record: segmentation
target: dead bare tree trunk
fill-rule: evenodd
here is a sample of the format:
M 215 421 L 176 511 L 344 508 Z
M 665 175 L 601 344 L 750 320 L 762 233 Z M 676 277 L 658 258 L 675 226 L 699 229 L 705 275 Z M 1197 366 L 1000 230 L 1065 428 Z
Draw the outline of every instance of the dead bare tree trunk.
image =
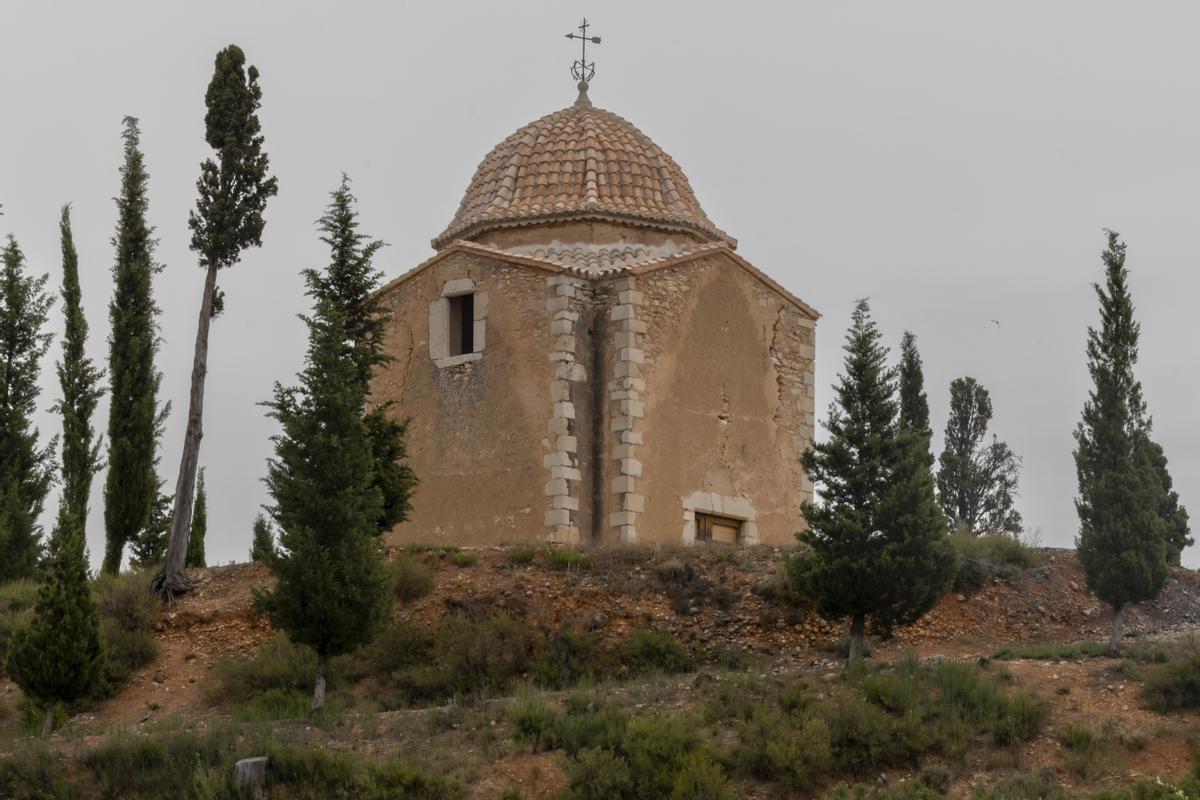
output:
M 1111 635 L 1109 647 L 1109 653 L 1114 656 L 1120 655 L 1120 646 L 1122 635 L 1122 621 L 1124 606 L 1114 608 Z
M 152 590 L 170 600 L 189 591 L 192 585 L 184 570 L 189 537 L 201 440 L 203 435 L 202 420 L 210 325 L 212 319 L 218 267 L 211 258 L 209 262 L 200 310 L 193 365 L 187 425 L 176 488 L 170 532 L 164 566 L 151 583 Z
M 318 653 L 312 708 L 313 711 L 318 711 L 322 709 L 325 700 L 326 686 L 326 664 L 327 660 L 324 654 Z
M 865 619 L 864 615 L 860 613 L 853 616 L 850 629 L 848 661 L 848 666 L 854 666 L 861 663 L 863 657 L 864 645 Z

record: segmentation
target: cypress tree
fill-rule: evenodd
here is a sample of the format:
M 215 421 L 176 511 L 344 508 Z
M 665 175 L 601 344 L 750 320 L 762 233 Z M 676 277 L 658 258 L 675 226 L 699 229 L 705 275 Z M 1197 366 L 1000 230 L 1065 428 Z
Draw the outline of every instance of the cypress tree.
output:
M 64 498 L 51 540 L 49 561 L 38 590 L 32 623 L 15 632 L 10 642 L 6 662 L 6 672 L 27 696 L 44 704 L 43 736 L 51 732 L 56 704 L 75 702 L 93 693 L 100 681 L 103 665 L 98 614 L 90 592 L 83 524 L 68 509 Z
M 206 566 L 205 555 L 205 541 L 207 525 L 207 505 L 204 469 L 200 468 L 199 472 L 186 561 L 186 566 L 190 568 L 202 568 Z
M 55 409 L 63 416 L 62 472 L 64 512 L 83 529 L 86 542 L 86 524 L 92 480 L 100 465 L 100 443 L 92 424 L 92 416 L 103 391 L 100 385 L 102 375 L 85 352 L 88 328 L 82 307 L 77 254 L 74 246 L 70 222 L 70 208 L 68 204 L 61 210 L 60 231 L 63 266 L 62 298 L 65 323 L 62 357 L 57 368 L 62 397 Z
M 924 389 L 923 365 L 916 343 L 916 337 L 911 331 L 905 331 L 901 343 L 901 359 L 898 372 L 899 394 L 899 422 L 901 430 L 911 432 L 923 438 L 927 467 L 932 466 L 934 460 L 930 446 L 932 435 L 929 419 L 929 407 L 926 393 Z
M 275 438 L 275 457 L 268 463 L 267 487 L 276 504 L 269 510 L 280 530 L 281 550 L 270 565 L 278 580 L 274 589 L 258 595 L 259 602 L 275 627 L 285 631 L 292 641 L 312 647 L 317 655 L 313 709 L 323 707 L 328 659 L 370 641 L 384 627 L 391 608 L 391 583 L 377 540 L 383 498 L 374 476 L 375 459 L 362 413 L 365 395 L 353 346 L 348 344 L 344 314 L 329 301 L 322 301 L 308 320 L 309 348 L 299 387 L 275 386 L 274 399 L 267 404 L 271 415 L 283 429 Z
M 15 239 L 10 235 L 2 253 L 3 271 L 0 275 L 0 362 L 6 366 L 0 373 L 0 554 L 0 582 L 34 576 L 41 551 L 41 530 L 37 522 L 53 479 L 55 439 L 43 448 L 38 445 L 39 436 L 32 419 L 40 392 L 38 382 L 41 359 L 49 347 L 51 335 L 43 332 L 52 300 L 44 289 L 49 276 L 35 277 L 27 274 L 25 259 Z
M 798 537 L 812 549 L 811 558 L 795 562 L 794 577 L 825 619 L 850 618 L 850 664 L 861 661 L 866 624 L 884 635 L 897 625 L 913 622 L 931 608 L 950 585 L 954 559 L 934 497 L 925 441 L 920 434 L 900 427 L 896 373 L 886 364 L 887 354 L 865 300 L 858 301 L 846 339 L 844 364 L 826 422 L 829 439 L 810 448 L 801 461 L 819 491 L 820 501 L 806 503 L 803 510 L 810 528 Z
M 1022 519 L 1014 506 L 1021 461 L 1005 443 L 993 436 L 990 444 L 983 444 L 994 409 L 988 391 L 972 377 L 954 379 L 950 387 L 950 414 L 945 431 L 944 448 L 939 458 L 937 481 L 938 496 L 949 525 L 956 531 L 972 535 L 1005 533 L 1016 536 L 1022 529 Z
M 343 174 L 339 187 L 331 193 L 331 200 L 318 224 L 322 242 L 330 247 L 330 261 L 324 271 L 310 269 L 303 271 L 309 294 L 317 304 L 327 302 L 336 307 L 345 318 L 347 335 L 352 344 L 358 379 L 367 393 L 375 368 L 392 360 L 384 351 L 383 340 L 390 314 L 375 292 L 382 282 L 382 273 L 373 267 L 373 256 L 385 244 L 360 233 L 355 198 L 350 189 L 350 179 Z M 383 533 L 406 519 L 411 509 L 410 498 L 417 485 L 416 475 L 405 463 L 408 419 L 393 419 L 391 402 L 371 406 L 366 412 L 365 420 L 375 459 L 376 482 L 384 497 L 378 531 Z
M 105 504 L 106 547 L 102 571 L 113 574 L 119 572 L 126 544 L 137 541 L 147 531 L 160 486 L 156 472 L 160 437 L 169 405 L 159 409 L 158 399 L 161 377 L 155 365 L 159 342 L 156 319 L 158 311 L 152 292 L 152 278 L 161 268 L 155 263 L 153 229 L 147 223 L 148 198 L 147 191 L 148 176 L 140 148 L 140 133 L 136 118 L 124 118 L 124 162 L 121 168 L 121 191 L 117 202 L 118 220 L 115 238 L 116 256 L 113 272 L 114 289 L 109 308 L 110 327 L 108 372 L 111 396 L 108 425 L 108 468 L 104 492 Z
M 262 514 L 258 514 L 253 525 L 253 531 L 252 546 L 250 552 L 251 561 L 267 564 L 271 564 L 276 553 L 274 538 L 268 521 Z
M 170 515 L 174 499 L 169 495 L 158 494 L 151 512 L 149 520 L 145 528 L 138 537 L 129 543 L 131 556 L 131 566 L 139 570 L 161 566 L 165 555 L 170 524 Z
M 1103 255 L 1106 277 L 1104 286 L 1094 285 L 1100 308 L 1100 328 L 1088 327 L 1088 368 L 1094 384 L 1075 432 L 1077 447 L 1074 454 L 1079 486 L 1076 508 L 1081 522 L 1076 547 L 1091 590 L 1114 609 L 1110 651 L 1119 653 L 1123 611 L 1128 604 L 1152 599 L 1159 593 L 1169 574 L 1169 563 L 1180 534 L 1179 525 L 1186 525 L 1165 474 L 1165 458 L 1149 437 L 1150 425 L 1140 383 L 1134 377 L 1140 331 L 1127 285 L 1126 248 L 1116 232 L 1108 231 L 1108 246 Z
M 187 424 L 175 493 L 170 532 L 163 569 L 152 581 L 152 589 L 168 597 L 187 592 L 191 586 L 184 571 L 202 434 L 203 404 L 207 368 L 209 332 L 212 319 L 223 310 L 223 295 L 217 287 L 217 272 L 238 262 L 244 249 L 261 246 L 261 236 L 265 223 L 262 216 L 268 199 L 277 193 L 277 179 L 268 176 L 268 160 L 257 112 L 262 101 L 257 68 L 245 66 L 245 54 L 234 44 L 217 53 L 213 75 L 206 93 L 206 141 L 216 152 L 216 161 L 207 158 L 201 165 L 196 209 L 189 214 L 189 226 L 192 232 L 191 249 L 198 254 L 206 275 L 200 308 L 191 380 Z

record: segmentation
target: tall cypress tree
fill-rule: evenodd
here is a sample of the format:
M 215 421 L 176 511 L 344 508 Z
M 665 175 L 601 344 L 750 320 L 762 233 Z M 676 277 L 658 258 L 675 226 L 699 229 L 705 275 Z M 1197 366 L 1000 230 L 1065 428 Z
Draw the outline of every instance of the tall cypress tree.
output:
M 49 276 L 35 277 L 27 274 L 25 259 L 15 239 L 10 235 L 2 253 L 3 271 L 0 275 L 0 363 L 5 366 L 0 372 L 0 554 L 0 582 L 34 575 L 41 550 L 41 530 L 37 522 L 53 479 L 55 440 L 39 448 L 39 436 L 32 420 L 40 392 L 38 381 L 42 357 L 50 345 L 51 335 L 43 331 L 52 301 L 44 289 Z
M 48 736 L 52 727 L 57 702 L 71 703 L 88 696 L 96 689 L 101 677 L 103 658 L 97 611 L 90 591 L 83 523 L 67 510 L 67 501 L 64 497 L 51 541 L 49 562 L 37 594 L 32 623 L 13 634 L 6 659 L 6 671 L 27 696 L 43 703 L 45 707 L 42 734 Z
M 266 201 L 277 193 L 277 180 L 267 175 L 269 162 L 257 114 L 262 100 L 257 68 L 245 66 L 245 54 L 234 44 L 217 53 L 213 76 L 206 92 L 205 140 L 216 152 L 216 161 L 207 158 L 201 165 L 196 209 L 189 214 L 189 226 L 192 232 L 191 249 L 198 254 L 206 275 L 200 307 L 191 381 L 187 423 L 175 493 L 170 532 L 163 569 L 152 581 L 152 589 L 168 597 L 189 591 L 190 583 L 184 571 L 202 434 L 203 409 L 210 323 L 223 309 L 223 295 L 217 287 L 217 272 L 238 262 L 244 249 L 261 246 Z
M 303 272 L 310 296 L 316 304 L 328 302 L 343 314 L 357 369 L 357 379 L 367 393 L 374 369 L 392 359 L 384 350 L 383 340 L 390 314 L 375 292 L 382 282 L 382 273 L 373 267 L 373 256 L 385 244 L 360 233 L 355 198 L 350 189 L 350 180 L 344 173 L 339 187 L 331 193 L 331 201 L 318 223 L 321 239 L 330 249 L 330 262 L 324 270 L 308 269 Z M 411 509 L 410 498 L 417 485 L 417 476 L 405 463 L 408 419 L 395 419 L 391 413 L 393 403 L 372 405 L 365 413 L 365 421 L 375 457 L 375 478 L 384 497 L 378 529 L 382 534 L 406 519 Z
M 274 538 L 268 521 L 262 514 L 258 514 L 253 525 L 252 544 L 250 555 L 252 561 L 267 564 L 272 563 L 276 553 Z
M 158 309 L 152 294 L 152 278 L 161 269 L 154 261 L 153 228 L 147 224 L 147 173 L 140 147 L 140 132 L 135 117 L 124 118 L 124 162 L 121 168 L 121 190 L 117 202 L 118 220 L 115 238 L 116 257 L 113 269 L 114 289 L 110 304 L 109 369 L 111 399 L 108 424 L 108 469 L 105 486 L 106 547 L 102 571 L 114 574 L 119 572 L 126 544 L 139 540 L 148 527 L 159 489 L 156 467 L 163 422 L 170 406 L 158 407 L 158 394 L 162 377 L 155 365 L 159 342 L 156 320 Z
M 190 568 L 201 568 L 206 566 L 205 553 L 205 540 L 207 528 L 207 504 L 204 469 L 199 470 L 195 501 L 188 544 L 186 566 Z
M 62 296 L 65 325 L 62 356 L 57 368 L 62 397 L 55 410 L 61 413 L 63 420 L 62 467 L 64 511 L 83 529 L 86 542 L 86 524 L 92 480 L 100 465 L 100 443 L 92 423 L 92 416 L 103 391 L 100 382 L 102 375 L 85 352 L 88 329 L 82 306 L 77 254 L 74 246 L 70 222 L 70 205 L 61 210 L 60 231 L 63 266 Z
M 1081 524 L 1076 546 L 1091 590 L 1114 609 L 1110 651 L 1119 652 L 1124 608 L 1129 604 L 1151 599 L 1159 593 L 1169 574 L 1169 563 L 1179 534 L 1180 510 L 1164 476 L 1165 458 L 1149 437 L 1150 425 L 1140 383 L 1134 377 L 1140 331 L 1127 285 L 1126 248 L 1116 232 L 1108 231 L 1108 246 L 1103 255 L 1106 277 L 1104 285 L 1094 285 L 1100 308 L 1100 328 L 1088 327 L 1088 368 L 1094 383 L 1075 434 L 1077 445 L 1075 456 L 1079 487 L 1076 505 Z
M 901 359 L 898 371 L 899 395 L 899 422 L 901 430 L 912 432 L 919 436 L 924 437 L 927 466 L 931 466 L 934 460 L 930 446 L 932 435 L 929 418 L 929 407 L 924 385 L 922 360 L 917 347 L 915 335 L 910 331 L 905 331 L 901 343 Z
M 806 503 L 803 510 L 810 528 L 798 537 L 812 548 L 812 558 L 795 562 L 800 572 L 794 576 L 824 618 L 850 618 L 850 664 L 860 661 L 867 624 L 880 633 L 888 633 L 895 625 L 911 623 L 928 611 L 950 585 L 954 559 L 934 497 L 924 437 L 900 426 L 896 372 L 887 365 L 887 354 L 865 300 L 858 301 L 846 339 L 844 364 L 826 422 L 829 439 L 810 448 L 801 461 L 819 490 L 820 501 Z
M 280 529 L 280 553 L 269 563 L 278 580 L 273 590 L 258 595 L 259 602 L 274 626 L 285 631 L 291 640 L 313 648 L 318 657 L 312 708 L 323 706 L 327 659 L 369 642 L 385 625 L 391 606 L 390 579 L 376 539 L 384 500 L 374 477 L 375 458 L 362 414 L 365 394 L 353 345 L 348 345 L 344 314 L 330 301 L 319 302 L 314 316 L 306 320 L 309 330 L 309 348 L 299 387 L 276 386 L 269 414 L 282 425 L 282 433 L 274 438 L 276 456 L 268 463 L 267 487 L 276 504 L 269 510 Z

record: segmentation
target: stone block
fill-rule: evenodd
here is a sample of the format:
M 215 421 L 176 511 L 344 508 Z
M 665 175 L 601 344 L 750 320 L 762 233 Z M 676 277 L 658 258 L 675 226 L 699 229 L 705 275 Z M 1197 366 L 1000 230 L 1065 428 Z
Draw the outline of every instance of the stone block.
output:
M 620 400 L 620 409 L 622 413 L 635 418 L 640 418 L 645 416 L 645 407 L 642 401 L 634 399 Z
M 579 511 L 579 499 L 566 495 L 556 495 L 551 498 L 551 506 L 552 510 L 557 509 L 566 509 L 572 511 Z
M 475 295 L 473 303 L 475 320 L 482 320 L 486 319 L 489 302 L 489 294 L 480 292 Z
M 486 341 L 486 321 L 481 319 L 476 319 L 473 323 L 473 352 L 480 353 L 484 350 Z
M 635 524 L 637 515 L 633 512 L 627 511 L 613 512 L 609 516 L 609 523 L 610 527 L 616 527 Z
M 642 364 L 645 360 L 645 354 L 643 350 L 639 348 L 631 348 L 623 348 L 619 351 L 618 358 L 622 361 L 630 362 L 636 364 Z
M 620 438 L 620 442 L 628 444 L 635 444 L 639 445 L 643 444 L 643 435 L 641 432 L 637 432 L 630 430 L 621 431 Z
M 556 337 L 554 344 L 554 349 L 561 351 L 574 353 L 576 350 L 576 337 L 572 335 L 561 335 Z
M 633 544 L 637 542 L 638 536 L 636 527 L 633 525 L 623 525 L 618 527 L 618 539 L 621 544 Z
M 558 450 L 570 453 L 576 453 L 578 449 L 578 442 L 577 437 L 570 435 L 559 435 L 556 440 L 556 446 Z
M 645 496 L 633 493 L 625 493 L 622 498 L 622 509 L 634 512 L 643 512 L 645 504 Z
M 613 479 L 611 483 L 612 491 L 616 493 L 626 493 L 634 491 L 636 481 L 633 477 L 627 476 L 620 476 Z
M 446 358 L 449 354 L 449 325 L 448 321 L 449 305 L 445 299 L 440 299 L 432 302 L 429 307 L 429 353 L 431 358 L 435 359 Z
M 551 400 L 557 402 L 570 400 L 570 385 L 568 381 L 564 380 L 556 380 L 551 382 L 550 389 L 550 394 Z
M 560 296 L 555 296 L 547 299 L 546 304 L 546 308 L 548 312 L 554 313 L 568 310 L 570 302 L 569 298 Z
M 580 317 L 580 313 L 569 310 L 559 310 L 554 313 L 553 318 L 555 320 L 564 320 L 572 322 L 578 321 Z
M 627 377 L 642 378 L 642 374 L 638 364 L 627 361 L 619 361 L 614 368 L 614 376 L 617 378 L 625 378 Z
M 740 497 L 724 497 L 722 501 L 722 509 L 724 513 L 732 517 L 744 520 L 756 520 L 756 512 L 746 498 Z
M 627 377 L 622 379 L 621 382 L 622 387 L 631 391 L 632 392 L 644 392 L 646 387 L 644 379 L 640 378 Z
M 441 294 L 444 297 L 459 296 L 473 293 L 475 289 L 475 284 L 471 279 L 464 278 L 447 281 L 442 287 Z
M 634 278 L 626 276 L 613 280 L 610 285 L 612 288 L 618 292 L 633 289 L 635 285 Z
M 554 319 L 551 323 L 551 333 L 556 336 L 573 334 L 574 329 L 574 325 L 572 321 L 564 319 Z
M 633 305 L 621 305 L 613 306 L 610 312 L 610 320 L 617 321 L 630 319 L 635 316 L 635 310 Z
M 566 479 L 561 478 L 553 478 L 544 485 L 544 495 L 549 496 L 564 495 L 568 493 L 569 489 Z
M 558 466 L 571 466 L 573 462 L 570 454 L 562 451 L 557 451 L 548 453 L 543 456 L 543 466 L 548 468 Z
M 575 298 L 577 294 L 575 286 L 567 284 L 561 284 L 556 287 L 555 291 L 556 295 L 571 298 Z
M 619 459 L 618 463 L 621 474 L 628 475 L 635 477 L 640 477 L 642 473 L 642 464 L 638 459 L 630 458 Z
M 573 403 L 568 401 L 564 402 L 554 402 L 553 416 L 569 419 L 575 419 L 575 408 Z
M 614 347 L 619 348 L 635 347 L 638 343 L 636 334 L 629 332 L 617 332 L 614 336 Z
M 575 357 L 574 352 L 560 351 L 551 351 L 548 355 L 550 361 L 555 362 L 569 362 L 574 361 Z
M 613 446 L 611 456 L 616 459 L 632 458 L 636 456 L 637 445 L 629 444 L 619 444 Z
M 618 292 L 618 302 L 623 304 L 640 305 L 644 300 L 644 296 L 642 292 L 634 290 L 627 290 Z
M 564 418 L 552 417 L 547 424 L 547 429 L 548 433 L 558 436 L 562 436 L 570 433 L 570 421 Z
M 552 478 L 561 478 L 570 481 L 581 481 L 581 474 L 579 469 L 575 467 L 565 466 L 557 466 L 549 468 Z
M 571 514 L 569 509 L 562 508 L 546 510 L 544 517 L 545 525 L 550 526 L 569 525 L 571 521 Z
M 632 418 L 624 416 L 617 416 L 612 418 L 610 425 L 611 430 L 614 432 L 619 432 L 626 431 L 632 428 L 633 422 Z
M 634 318 L 631 318 L 621 321 L 621 328 L 626 331 L 636 333 L 646 333 L 648 329 L 646 321 Z

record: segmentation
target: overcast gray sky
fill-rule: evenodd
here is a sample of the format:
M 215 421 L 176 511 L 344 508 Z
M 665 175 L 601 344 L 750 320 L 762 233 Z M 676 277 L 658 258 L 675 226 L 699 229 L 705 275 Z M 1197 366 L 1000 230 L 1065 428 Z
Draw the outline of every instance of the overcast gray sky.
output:
M 1089 284 L 1101 275 L 1102 227 L 1118 229 L 1128 243 L 1132 288 L 1142 326 L 1141 379 L 1178 487 L 1200 524 L 1200 444 L 1193 410 L 1200 383 L 1192 346 L 1200 140 L 1200 6 L 1194 3 L 1010 2 L 567 2 L 75 2 L 4 0 L 0 54 L 0 232 L 16 234 L 33 268 L 59 286 L 58 208 L 72 201 L 93 358 L 105 362 L 122 115 L 139 116 L 150 179 L 150 222 L 157 227 L 164 395 L 175 404 L 165 438 L 161 476 L 174 486 L 202 275 L 188 249 L 187 220 L 204 145 L 203 97 L 217 49 L 237 42 L 262 73 L 264 134 L 281 191 L 268 207 L 264 245 L 222 276 L 227 310 L 213 325 L 202 459 L 210 492 L 209 563 L 246 559 L 273 427 L 259 406 L 276 379 L 291 380 L 303 356 L 301 268 L 325 263 L 313 226 L 343 170 L 353 176 L 365 231 L 390 242 L 376 263 L 391 278 L 427 257 L 484 153 L 516 128 L 573 101 L 572 45 L 562 37 L 587 13 L 602 38 L 591 99 L 637 124 L 683 166 L 710 218 L 740 240 L 739 252 L 822 312 L 818 349 L 818 409 L 827 406 L 853 299 L 868 295 L 881 328 L 895 345 L 906 327 L 919 336 L 939 447 L 949 380 L 970 373 L 992 391 L 995 431 L 1024 459 L 1019 510 L 1047 544 L 1069 546 L 1076 534 L 1072 432 L 1088 387 L 1083 340 L 1097 309 Z M 103 550 L 99 478 L 88 536 L 94 564 Z M 59 396 L 48 359 L 42 408 Z M 58 421 L 42 413 L 42 434 L 57 433 Z

